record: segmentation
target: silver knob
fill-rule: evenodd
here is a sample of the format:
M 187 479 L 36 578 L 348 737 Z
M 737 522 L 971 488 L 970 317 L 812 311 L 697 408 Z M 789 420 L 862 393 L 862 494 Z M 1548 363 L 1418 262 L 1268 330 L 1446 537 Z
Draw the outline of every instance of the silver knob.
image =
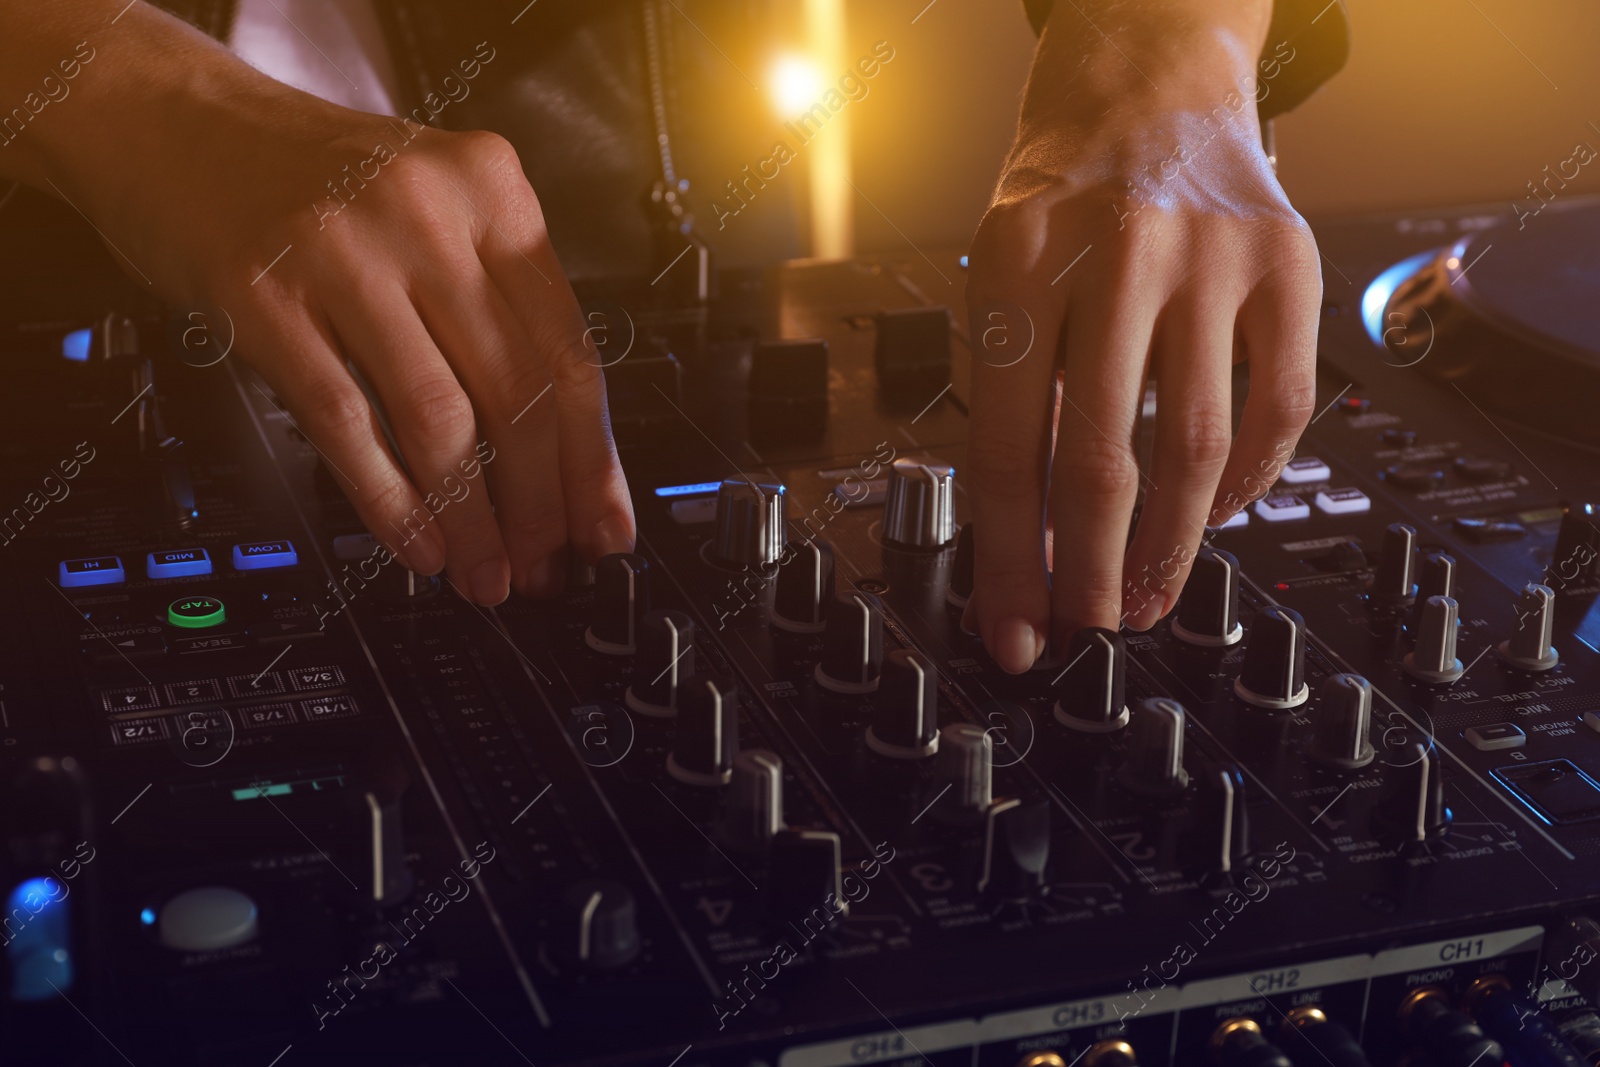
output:
M 949 799 L 931 809 L 935 817 L 948 821 L 960 819 L 974 820 L 985 815 L 992 802 L 992 771 L 994 759 L 993 742 L 985 728 L 969 723 L 957 723 L 942 727 L 936 777 L 950 793 Z
M 783 803 L 783 763 L 776 754 L 766 749 L 747 749 L 737 753 L 732 762 L 732 777 L 725 801 L 724 832 L 728 842 L 746 854 L 763 852 L 776 834 L 784 828 Z
M 1559 655 L 1552 645 L 1555 602 L 1555 594 L 1548 586 L 1529 583 L 1515 602 L 1517 618 L 1511 637 L 1498 646 L 1499 653 L 1507 663 L 1526 671 L 1543 671 L 1553 668 L 1559 661 Z
M 919 548 L 942 548 L 954 538 L 955 530 L 953 505 L 954 467 L 940 464 L 923 464 L 907 458 L 895 460 L 889 473 L 884 506 L 883 533 L 885 540 L 904 546 Z
M 1419 625 L 1415 650 L 1404 657 L 1403 666 L 1407 673 L 1420 680 L 1435 684 L 1453 683 L 1463 675 L 1464 669 L 1456 654 L 1459 623 L 1457 602 L 1450 597 L 1436 596 L 1428 599 L 1424 604 Z
M 786 528 L 786 493 L 783 485 L 765 484 L 742 478 L 723 480 L 718 492 L 716 525 L 712 552 L 720 561 L 736 565 L 765 566 L 780 559 Z

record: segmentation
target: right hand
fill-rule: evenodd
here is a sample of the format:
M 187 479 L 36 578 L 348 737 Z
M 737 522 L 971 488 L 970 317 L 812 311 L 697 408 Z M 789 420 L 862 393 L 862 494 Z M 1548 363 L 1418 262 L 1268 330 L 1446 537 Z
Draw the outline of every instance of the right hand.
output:
M 47 171 L 120 252 L 136 282 L 147 278 L 158 295 L 178 307 L 213 305 L 233 319 L 239 354 L 264 378 L 326 462 L 372 534 L 415 572 L 441 571 L 464 596 L 482 605 L 499 603 L 513 586 L 527 596 L 553 595 L 564 585 L 564 546 L 573 545 L 587 560 L 633 547 L 635 519 L 609 429 L 603 373 L 577 303 L 551 246 L 542 212 L 510 144 L 490 132 L 451 133 L 341 108 L 266 78 L 209 42 L 183 41 L 197 70 L 156 108 L 144 102 L 141 136 L 121 140 L 114 167 L 77 144 Z M 139 4 L 114 30 L 157 38 L 178 33 L 167 17 Z M 374 410 L 345 364 L 348 359 L 371 385 L 388 417 L 401 454 L 390 451 Z M 119 77 L 117 53 L 107 41 L 79 79 Z M 62 116 L 96 101 L 62 103 Z

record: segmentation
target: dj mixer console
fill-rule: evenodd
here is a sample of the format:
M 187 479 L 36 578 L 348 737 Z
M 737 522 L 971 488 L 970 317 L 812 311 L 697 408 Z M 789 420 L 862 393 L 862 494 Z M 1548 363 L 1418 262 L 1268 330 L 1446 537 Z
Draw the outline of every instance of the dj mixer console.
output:
M 677 1067 L 1557 1064 L 1600 1062 L 1600 594 L 1599 471 L 1592 443 L 1594 274 L 1550 269 L 1553 234 L 1592 232 L 1597 208 L 1579 204 L 1528 236 L 1494 213 L 1370 218 L 1318 226 L 1327 273 L 1316 418 L 1268 496 L 1207 536 L 1176 612 L 1147 632 L 1084 631 L 1025 676 L 1003 674 L 960 623 L 973 565 L 964 471 L 971 350 L 957 254 L 723 272 L 716 300 L 672 302 L 646 286 L 581 291 L 605 356 L 614 422 L 639 521 L 637 552 L 574 568 L 561 598 L 477 608 L 441 579 L 411 575 L 363 529 L 312 440 L 234 353 L 228 309 L 159 310 L 110 283 L 37 269 L 35 291 L 6 296 L 5 423 L 0 460 L 0 757 L 4 892 L 0 1061 L 24 1065 L 512 1064 Z M 487 441 L 431 499 L 434 513 L 478 492 L 505 461 Z M 1525 318 L 1483 311 L 1538 270 L 1568 298 Z M 1174 564 L 1130 578 L 1145 596 L 1165 596 Z

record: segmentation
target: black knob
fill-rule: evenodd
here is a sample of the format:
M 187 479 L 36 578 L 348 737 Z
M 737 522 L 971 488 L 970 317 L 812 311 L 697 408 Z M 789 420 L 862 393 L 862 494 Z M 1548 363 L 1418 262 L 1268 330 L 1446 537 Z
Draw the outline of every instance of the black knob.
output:
M 874 752 L 893 759 L 920 759 L 936 754 L 939 746 L 937 718 L 938 702 L 938 672 L 932 661 L 922 653 L 914 650 L 896 649 L 885 657 L 875 714 L 866 732 L 866 743 Z
M 1119 776 L 1123 784 L 1134 791 L 1156 797 L 1172 797 L 1182 793 L 1189 785 L 1189 777 L 1183 765 L 1183 747 L 1186 716 L 1184 708 L 1173 699 L 1159 697 L 1144 700 L 1131 709 L 1128 755 Z
M 1251 850 L 1251 838 L 1248 819 L 1246 786 L 1242 771 L 1236 764 L 1215 762 L 1197 775 L 1196 814 L 1196 832 L 1194 838 L 1198 848 L 1199 865 L 1210 874 L 1226 876 L 1243 867 Z
M 1176 616 L 1171 624 L 1172 635 L 1190 644 L 1208 647 L 1224 647 L 1237 643 L 1243 637 L 1243 628 L 1238 619 L 1239 585 L 1239 562 L 1231 553 L 1201 545 L 1179 601 Z
M 676 716 L 679 686 L 694 675 L 694 624 L 687 614 L 678 611 L 656 610 L 645 614 L 639 630 L 638 652 L 634 664 L 634 680 L 624 695 L 628 706 L 639 714 L 660 718 Z
M 746 749 L 733 757 L 730 787 L 726 792 L 723 828 L 724 836 L 731 845 L 746 854 L 763 852 L 777 833 L 784 828 L 783 799 L 783 763 L 776 754 L 766 749 Z
M 791 633 L 820 633 L 825 627 L 825 612 L 835 593 L 835 572 L 833 551 L 827 543 L 811 539 L 798 542 L 790 542 L 778 572 L 772 615 L 772 624 Z
M 1243 700 L 1258 707 L 1280 709 L 1296 707 L 1308 698 L 1309 691 L 1304 679 L 1306 638 L 1302 616 L 1291 609 L 1273 605 L 1260 612 L 1253 622 L 1246 647 L 1241 672 L 1235 682 L 1235 692 Z
M 677 734 L 673 750 L 667 758 L 667 771 L 673 778 L 685 784 L 703 786 L 722 786 L 730 781 L 734 757 L 739 750 L 738 737 L 739 707 L 737 684 L 727 677 L 699 675 L 681 683 L 678 693 Z
M 1307 753 L 1312 759 L 1333 769 L 1352 770 L 1370 764 L 1376 755 L 1370 739 L 1372 700 L 1372 689 L 1367 680 L 1357 674 L 1341 673 L 1328 677 L 1319 688 L 1317 706 L 1313 716 L 1314 737 Z
M 1559 592 L 1575 587 L 1590 587 L 1600 576 L 1600 509 L 1591 503 L 1565 504 L 1555 547 L 1544 584 Z
M 828 607 L 822 660 L 815 669 L 814 676 L 819 685 L 836 692 L 854 694 L 873 692 L 878 688 L 883 656 L 883 614 L 877 599 L 869 594 L 854 590 L 835 594 Z
M 1445 804 L 1441 761 L 1437 745 L 1430 741 L 1413 743 L 1401 756 L 1407 762 L 1391 766 L 1386 775 L 1386 786 L 1378 806 L 1378 822 L 1393 836 L 1406 843 L 1435 840 L 1447 830 L 1452 818 L 1451 812 Z
M 765 566 L 779 559 L 786 532 L 786 492 L 782 485 L 758 483 L 743 477 L 723 480 L 718 492 L 716 524 L 711 551 L 714 557 L 724 563 L 736 566 Z
M 956 547 L 946 599 L 951 605 L 963 609 L 969 600 L 974 587 L 975 548 L 974 543 L 974 523 L 968 522 L 960 528 L 957 538 Z
M 1115 731 L 1126 725 L 1130 717 L 1125 698 L 1126 645 L 1120 634 L 1103 628 L 1085 628 L 1073 634 L 1065 654 L 1066 667 L 1053 680 L 1057 697 L 1054 707 L 1054 718 L 1061 724 L 1082 732 L 1103 733 Z
M 1525 671 L 1538 672 L 1552 669 L 1559 661 L 1558 653 L 1552 646 L 1555 605 L 1555 594 L 1546 586 L 1529 583 L 1515 601 L 1516 620 L 1510 637 L 1498 646 L 1499 655 L 1509 664 Z
M 841 844 L 838 834 L 827 831 L 784 829 L 773 836 L 768 854 L 768 868 L 766 882 L 766 905 L 768 916 L 777 923 L 802 922 L 809 917 L 815 922 L 814 914 L 844 913 L 848 906 L 841 889 Z
M 1416 530 L 1409 525 L 1397 523 L 1387 526 L 1370 594 L 1374 604 L 1385 607 L 1399 607 L 1412 603 L 1416 593 L 1413 575 L 1416 550 Z
M 649 564 L 643 557 L 630 553 L 614 553 L 601 558 L 595 566 L 593 615 L 585 636 L 588 645 L 599 652 L 615 655 L 632 655 L 637 651 L 639 629 L 643 619 L 650 609 Z
M 1456 655 L 1457 638 L 1459 629 L 1458 604 L 1450 597 L 1434 596 L 1423 603 L 1414 651 L 1404 656 L 1403 665 L 1406 672 L 1416 679 L 1432 684 L 1449 684 L 1460 678 L 1464 672 L 1463 665 Z
M 986 819 L 983 866 L 977 888 L 983 895 L 1002 901 L 1024 901 L 1038 895 L 1044 887 L 1050 842 L 1050 815 L 1048 803 L 1043 799 L 1001 798 L 991 804 Z
M 588 970 L 607 970 L 625 965 L 637 956 L 641 947 L 634 896 L 627 886 L 608 879 L 586 879 L 570 886 L 565 894 L 558 955 L 568 962 Z
M 941 548 L 954 537 L 954 513 L 953 509 L 954 469 L 947 465 L 919 462 L 905 458 L 895 459 L 890 469 L 885 492 L 882 531 L 886 541 L 902 546 L 916 548 Z
M 1413 605 L 1410 627 L 1414 633 L 1420 626 L 1426 602 L 1433 596 L 1455 597 L 1456 560 L 1444 552 L 1431 552 L 1422 557 L 1417 568 L 1417 585 L 1416 600 Z
M 991 804 L 994 755 L 993 742 L 987 729 L 971 723 L 955 723 L 941 728 L 936 783 L 930 794 L 930 817 L 946 821 L 966 821 L 985 816 Z

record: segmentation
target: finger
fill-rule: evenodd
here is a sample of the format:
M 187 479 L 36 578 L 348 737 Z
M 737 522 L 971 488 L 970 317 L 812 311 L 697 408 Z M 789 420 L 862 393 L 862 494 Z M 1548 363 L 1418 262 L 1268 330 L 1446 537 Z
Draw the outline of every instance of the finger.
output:
M 611 433 L 604 378 L 596 348 L 588 336 L 578 305 L 549 241 L 541 210 L 512 152 L 495 148 L 505 156 L 494 167 L 500 191 L 494 202 L 474 205 L 485 225 L 478 235 L 479 256 L 553 381 L 552 397 L 559 441 L 559 462 L 571 542 L 591 564 L 607 553 L 632 550 L 636 531 L 631 503 Z
M 491 447 L 484 470 L 492 487 L 495 515 L 510 562 L 513 587 L 525 597 L 549 596 L 561 591 L 564 579 L 563 551 L 568 535 L 558 455 L 557 425 L 550 395 L 552 380 L 505 300 L 474 258 L 465 271 L 467 278 L 446 292 L 434 287 L 423 287 L 416 298 L 424 321 L 472 401 L 479 429 Z
M 1125 625 L 1136 630 L 1146 630 L 1170 610 L 1182 588 L 1201 537 L 1231 443 L 1231 373 L 1235 302 L 1216 292 L 1191 293 L 1168 304 L 1158 324 L 1153 356 L 1158 395 L 1150 479 L 1133 542 L 1125 558 L 1121 610 Z
M 1250 386 L 1238 430 L 1206 523 L 1215 528 L 1267 492 L 1293 454 L 1300 435 L 1312 416 L 1315 403 L 1315 362 L 1321 283 L 1303 272 L 1284 269 L 1275 271 L 1253 290 L 1238 311 L 1238 327 L 1250 365 Z
M 1119 627 L 1122 570 L 1131 515 L 1141 477 L 1131 443 L 1137 409 L 1142 393 L 1158 301 L 1153 287 L 1123 273 L 1088 286 L 1089 292 L 1075 295 L 1067 332 L 1061 412 L 1051 473 L 1050 500 L 1054 532 L 1054 563 L 1051 594 L 1052 637 L 1058 648 L 1080 627 Z
M 1059 340 L 1066 292 L 1041 283 L 1041 271 L 1022 273 L 989 263 L 975 250 L 967 295 L 973 348 L 967 490 L 979 536 L 975 539 L 974 588 L 969 611 L 987 649 L 1001 668 L 1014 674 L 1028 670 L 1042 652 L 1049 625 L 1048 573 L 1044 545 L 1045 493 L 1054 402 L 1055 354 Z M 998 307 L 1004 315 L 1021 311 L 1033 344 L 1021 358 L 985 359 L 984 337 L 997 324 L 989 317 Z
M 334 312 L 335 325 L 354 362 L 375 388 L 424 506 L 394 529 L 401 536 L 410 536 L 415 529 L 437 524 L 443 534 L 449 580 L 464 597 L 486 606 L 502 602 L 509 593 L 509 566 L 487 493 L 456 490 L 477 454 L 478 437 L 470 401 L 418 315 L 409 296 L 397 286 L 377 283 Z
M 391 531 L 423 504 L 421 498 L 386 445 L 377 418 L 363 392 L 347 370 L 329 328 L 298 314 L 262 324 L 254 335 L 276 338 L 253 364 L 291 414 L 297 428 L 323 458 L 369 531 L 411 571 L 432 575 L 445 565 L 445 546 L 440 532 L 430 526 L 413 538 L 396 537 Z

